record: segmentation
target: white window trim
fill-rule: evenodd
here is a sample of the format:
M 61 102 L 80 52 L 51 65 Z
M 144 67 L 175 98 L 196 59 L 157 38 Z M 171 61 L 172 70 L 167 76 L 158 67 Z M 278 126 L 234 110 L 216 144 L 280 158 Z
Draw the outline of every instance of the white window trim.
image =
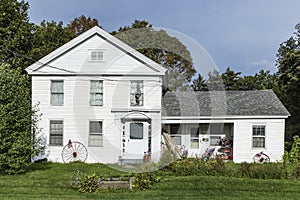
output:
M 99 106 L 102 106 L 103 108 L 104 102 L 104 81 L 102 80 L 89 80 L 89 87 L 90 85 L 89 90 L 89 106 L 97 106 L 95 107 Z M 91 105 L 91 82 L 93 81 L 98 81 L 102 82 L 102 105 Z
M 52 79 L 54 80 L 50 80 L 50 90 L 49 88 L 50 94 L 50 98 L 49 103 L 50 101 L 49 105 L 52 106 L 64 106 L 65 102 L 65 80 L 61 79 Z M 60 105 L 53 105 L 52 102 L 52 82 L 56 82 L 54 81 L 62 81 L 63 83 L 63 94 L 62 92 L 63 96 L 63 103 Z
M 263 123 L 255 123 L 251 125 L 251 148 L 257 150 L 262 149 L 260 150 L 265 150 L 267 147 L 267 124 Z M 253 133 L 253 127 L 255 126 L 264 126 L 265 130 L 265 135 L 263 136 L 254 136 Z M 264 143 L 264 147 L 254 147 L 253 144 L 253 138 L 265 138 Z
M 91 49 L 87 50 L 89 51 L 89 57 L 88 61 L 91 62 L 98 62 L 96 63 L 101 62 L 105 62 L 105 49 Z M 94 53 L 98 53 L 96 54 L 101 53 L 102 53 L 102 59 L 98 59 L 98 55 L 97 54 L 97 59 L 92 59 L 92 54 Z
M 102 119 L 91 119 L 89 120 L 88 121 L 88 146 L 91 147 L 104 147 L 104 120 Z M 97 121 L 102 122 L 102 134 L 101 132 L 102 138 L 102 145 L 90 145 L 90 122 L 94 122 Z
M 191 149 L 199 149 L 200 147 L 200 136 L 199 138 L 200 132 L 200 126 L 198 127 L 191 127 L 190 130 L 190 145 L 189 145 Z M 198 147 L 196 148 L 192 147 L 192 140 L 198 140 Z M 199 136 L 194 137 L 196 136 L 192 136 L 192 129 L 197 129 L 198 133 L 199 134 L 195 134 Z
M 144 85 L 144 81 L 142 80 L 130 80 L 129 96 L 129 103 L 130 107 L 143 107 L 145 104 L 145 94 L 144 89 L 145 91 Z M 142 94 L 141 92 L 142 96 L 142 105 L 133 105 L 131 102 L 131 95 L 135 93 L 132 93 L 131 88 L 132 81 L 133 82 L 141 82 L 142 84 Z
M 59 147 L 60 146 L 64 146 L 64 139 L 65 127 L 65 123 L 64 119 L 52 118 L 54 119 L 49 119 L 48 124 L 48 132 L 49 138 L 48 142 L 49 146 L 55 146 L 53 147 L 57 146 Z M 51 144 L 50 145 L 51 138 L 50 140 L 51 130 L 51 121 L 62 121 L 62 127 L 63 125 L 62 134 L 62 143 L 61 145 Z

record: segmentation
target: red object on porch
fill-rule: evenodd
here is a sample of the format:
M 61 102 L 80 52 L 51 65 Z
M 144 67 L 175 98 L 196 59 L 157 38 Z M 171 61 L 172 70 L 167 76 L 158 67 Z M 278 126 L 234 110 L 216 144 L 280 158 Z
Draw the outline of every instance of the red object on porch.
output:
M 144 161 L 145 162 L 149 162 L 151 159 L 151 153 L 149 152 L 144 152 L 143 162 Z

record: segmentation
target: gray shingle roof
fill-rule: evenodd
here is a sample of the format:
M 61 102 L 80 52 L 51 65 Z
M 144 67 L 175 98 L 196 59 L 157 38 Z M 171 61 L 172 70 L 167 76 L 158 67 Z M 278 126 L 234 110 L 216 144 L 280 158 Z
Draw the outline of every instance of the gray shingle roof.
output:
M 165 116 L 285 116 L 285 117 L 290 115 L 287 110 L 272 90 L 255 90 L 251 91 L 210 91 L 206 92 L 202 91 L 196 92 L 167 92 L 164 96 L 162 101 L 163 108 L 162 115 Z

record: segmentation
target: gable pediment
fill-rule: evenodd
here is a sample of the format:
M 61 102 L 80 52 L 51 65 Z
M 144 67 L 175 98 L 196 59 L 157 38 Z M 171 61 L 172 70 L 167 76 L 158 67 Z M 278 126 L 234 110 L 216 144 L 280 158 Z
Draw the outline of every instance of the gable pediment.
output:
M 95 75 L 93 74 L 102 75 L 164 75 L 166 69 L 127 45 L 124 43 L 98 27 L 94 27 L 51 53 L 32 65 L 25 70 L 31 75 L 82 75 Z

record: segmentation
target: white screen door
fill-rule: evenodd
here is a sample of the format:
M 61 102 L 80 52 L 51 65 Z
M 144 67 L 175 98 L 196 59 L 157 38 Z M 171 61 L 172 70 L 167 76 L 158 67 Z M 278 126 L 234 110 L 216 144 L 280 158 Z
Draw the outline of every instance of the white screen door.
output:
M 143 159 L 144 153 L 148 151 L 148 122 L 137 121 L 133 122 L 132 121 L 130 122 L 126 122 L 125 124 L 126 138 L 125 153 L 125 157 L 129 159 Z

